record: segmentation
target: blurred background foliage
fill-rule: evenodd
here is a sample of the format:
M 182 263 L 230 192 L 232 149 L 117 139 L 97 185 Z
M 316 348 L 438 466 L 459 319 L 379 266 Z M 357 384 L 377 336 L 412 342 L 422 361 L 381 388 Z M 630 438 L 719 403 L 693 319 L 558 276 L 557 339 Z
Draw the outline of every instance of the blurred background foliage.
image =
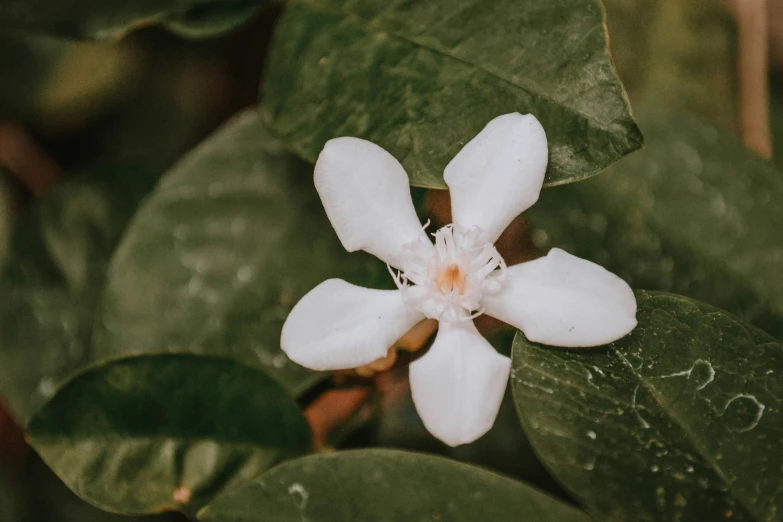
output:
M 241 26 L 208 39 L 200 19 L 212 15 L 195 11 L 175 19 L 159 19 L 149 27 L 134 29 L 117 41 L 80 41 L 55 38 L 2 34 L 0 45 L 0 165 L 17 154 L 19 128 L 67 173 L 98 163 L 131 161 L 164 170 L 235 111 L 255 103 L 271 30 L 280 10 L 275 4 L 252 10 L 240 2 L 222 14 L 225 27 Z M 646 106 L 648 111 L 687 111 L 735 135 L 740 133 L 737 58 L 739 46 L 737 25 L 730 9 L 718 0 L 604 0 L 613 57 L 633 105 Z M 532 454 L 509 400 L 503 407 L 498 421 L 488 436 L 468 446 L 452 450 L 432 439 L 421 424 L 407 395 L 404 367 L 384 375 L 365 407 L 333 443 L 346 448 L 373 445 L 430 451 L 475 463 L 530 482 L 562 496 L 566 496 Z M 0 522 L 106 522 L 118 520 L 180 520 L 178 514 L 144 518 L 110 515 L 89 506 L 68 490 L 26 445 L 8 417 L 0 411 Z M 783 0 L 769 0 L 770 112 L 775 163 L 783 168 Z M 6 253 L 13 219 L 32 196 L 5 170 L 0 178 L 0 257 Z M 494 344 L 507 352 L 511 345 L 511 333 L 495 335 Z

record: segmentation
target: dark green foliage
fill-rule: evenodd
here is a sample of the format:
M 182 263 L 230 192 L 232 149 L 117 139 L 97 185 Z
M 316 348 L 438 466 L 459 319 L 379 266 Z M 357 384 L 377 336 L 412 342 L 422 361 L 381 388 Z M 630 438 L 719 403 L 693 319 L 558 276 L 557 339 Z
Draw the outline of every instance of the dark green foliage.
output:
M 580 499 L 597 520 L 612 521 L 722 520 L 771 522 L 777 520 L 783 497 L 783 448 L 780 429 L 783 424 L 783 346 L 767 334 L 721 310 L 676 295 L 639 292 L 638 327 L 626 337 L 606 347 L 569 350 L 534 345 L 518 334 L 513 347 L 512 385 L 519 415 L 534 448 L 554 476 Z
M 277 27 L 263 91 L 262 111 L 272 130 L 305 159 L 314 161 L 327 139 L 348 135 L 364 138 L 384 147 L 402 162 L 413 185 L 444 189 L 443 170 L 452 157 L 495 116 L 512 112 L 533 113 L 546 129 L 550 152 L 546 184 L 557 185 L 590 177 L 621 157 L 641 147 L 644 143 L 608 54 L 602 8 L 595 0 L 559 0 L 555 2 L 450 0 L 390 3 L 383 0 L 309 0 L 292 2 Z
M 486 519 L 495 522 L 589 522 L 586 515 L 525 485 L 475 467 L 438 457 L 388 450 L 359 450 L 311 456 L 286 463 L 218 499 L 199 514 L 199 519 L 205 522 L 248 522 L 260 520 L 274 520 L 278 522 L 298 522 L 305 520 L 324 522 L 428 522 L 440 520 L 454 522 L 473 522 Z
M 102 364 L 79 375 L 62 387 L 32 420 L 28 428 L 30 442 L 45 461 L 72 490 L 96 506 L 113 512 L 137 514 L 176 510 L 191 514 L 226 487 L 245 482 L 280 461 L 304 453 L 310 446 L 309 429 L 297 405 L 277 383 L 263 373 L 234 362 L 211 357 L 181 354 L 136 357 Z
M 330 225 L 312 183 L 312 168 L 283 150 L 282 144 L 268 135 L 254 110 L 236 117 L 179 162 L 167 174 L 136 215 L 111 262 L 95 328 L 95 352 L 101 357 L 115 357 L 129 354 L 185 352 L 225 356 L 263 370 L 281 382 L 292 394 L 300 394 L 323 377 L 290 362 L 279 346 L 280 330 L 289 310 L 308 291 L 329 277 L 344 277 L 357 284 L 374 287 L 381 281 L 392 284 L 385 265 L 364 253 L 350 254 L 343 249 Z
M 768 162 L 748 151 L 730 135 L 687 114 L 662 112 L 649 108 L 641 113 L 640 119 L 649 141 L 647 148 L 624 159 L 605 173 L 585 182 L 543 191 L 539 202 L 526 214 L 537 245 L 544 248 L 557 246 L 573 254 L 596 262 L 627 280 L 632 287 L 673 292 L 705 301 L 737 314 L 779 337 L 783 336 L 783 207 L 783 174 Z

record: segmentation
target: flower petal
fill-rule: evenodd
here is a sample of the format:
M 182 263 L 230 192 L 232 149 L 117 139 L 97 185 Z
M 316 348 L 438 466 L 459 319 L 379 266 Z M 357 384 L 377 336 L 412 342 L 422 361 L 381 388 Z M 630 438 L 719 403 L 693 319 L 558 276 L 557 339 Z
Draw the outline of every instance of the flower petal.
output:
M 403 301 L 399 291 L 374 290 L 356 286 L 339 279 L 331 279 L 322 283 L 305 295 L 296 305 L 288 316 L 281 333 L 281 347 L 290 359 L 303 366 L 317 370 L 332 370 L 354 368 L 368 364 L 387 355 L 387 349 L 425 317 L 420 312 L 410 311 Z
M 328 141 L 319 156 L 315 168 L 314 181 L 328 217 L 344 247 L 351 252 L 362 249 L 397 268 L 402 268 L 403 245 L 421 238 L 430 243 L 423 231 L 412 202 L 408 177 L 400 163 L 384 149 L 368 141 L 351 137 L 342 137 Z
M 437 336 L 428 353 L 410 365 L 410 381 L 413 400 L 419 415 L 430 433 L 451 447 L 472 442 L 486 433 L 494 424 L 506 387 L 510 370 L 510 359 L 500 354 L 480 335 L 471 321 L 453 323 L 441 322 Z
M 625 281 L 598 265 L 555 248 L 545 257 L 517 265 L 508 268 L 508 279 L 498 294 L 485 296 L 483 303 L 485 313 L 519 328 L 532 341 L 555 346 L 572 347 L 596 346 L 612 342 L 628 334 L 636 325 L 636 301 L 632 290 Z
M 535 116 L 510 113 L 495 118 L 456 155 L 445 169 L 444 178 L 450 190 L 453 222 L 466 228 L 477 226 L 482 229 L 488 242 L 494 243 L 511 221 L 537 201 L 543 182 L 548 160 L 548 151 L 545 131 Z

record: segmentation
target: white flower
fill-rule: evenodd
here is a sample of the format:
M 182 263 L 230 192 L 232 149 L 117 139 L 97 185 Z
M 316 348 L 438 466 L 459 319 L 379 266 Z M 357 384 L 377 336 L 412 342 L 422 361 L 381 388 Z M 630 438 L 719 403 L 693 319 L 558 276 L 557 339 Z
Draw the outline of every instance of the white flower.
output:
M 534 116 L 512 113 L 495 118 L 451 160 L 443 175 L 450 190 L 454 223 L 436 232 L 434 246 L 419 223 L 410 196 L 408 177 L 399 162 L 383 149 L 370 142 L 348 136 L 328 141 L 315 166 L 315 185 L 334 229 L 347 251 L 365 250 L 399 271 L 393 274 L 398 290 L 387 291 L 362 288 L 338 279 L 326 280 L 302 298 L 289 315 L 281 333 L 281 347 L 294 362 L 319 371 L 361 367 L 387 355 L 388 348 L 425 317 L 439 320 L 439 331 L 429 351 L 409 366 L 412 396 L 421 419 L 432 434 L 451 446 L 472 442 L 488 431 L 494 423 L 509 377 L 510 359 L 500 354 L 478 333 L 471 319 L 483 312 L 522 330 L 530 340 L 556 346 L 579 347 L 607 344 L 629 333 L 635 327 L 636 302 L 632 291 L 624 281 L 597 265 L 554 248 L 546 257 L 508 267 L 493 245 L 509 223 L 538 199 L 546 169 L 548 152 L 545 131 Z

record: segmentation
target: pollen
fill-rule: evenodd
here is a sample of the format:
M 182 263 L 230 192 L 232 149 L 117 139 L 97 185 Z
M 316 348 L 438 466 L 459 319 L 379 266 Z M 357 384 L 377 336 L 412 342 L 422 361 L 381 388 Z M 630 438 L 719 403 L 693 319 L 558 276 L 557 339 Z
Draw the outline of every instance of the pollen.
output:
M 460 269 L 456 264 L 450 264 L 440 275 L 436 281 L 436 286 L 444 293 L 452 293 L 455 289 L 461 296 L 465 291 L 465 278 Z

